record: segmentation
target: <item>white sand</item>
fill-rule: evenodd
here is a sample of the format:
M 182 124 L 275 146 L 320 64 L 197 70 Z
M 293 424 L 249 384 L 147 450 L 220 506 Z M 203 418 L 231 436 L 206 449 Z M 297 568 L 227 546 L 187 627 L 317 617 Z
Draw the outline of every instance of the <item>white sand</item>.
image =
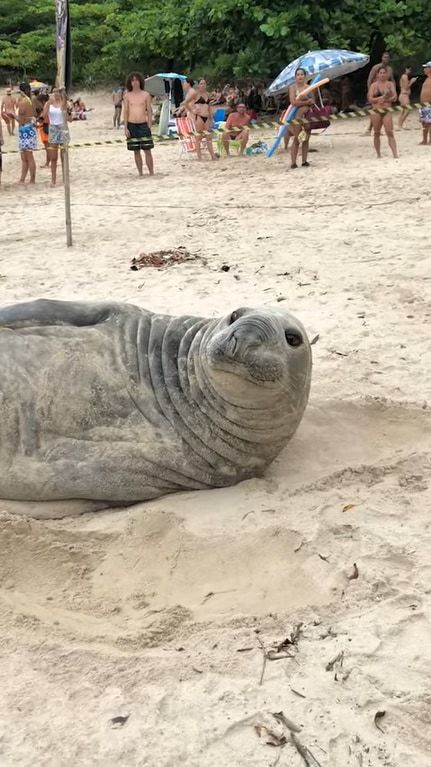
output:
M 172 496 L 125 511 L 45 523 L 1 516 L 0 565 L 0 767 L 108 767 L 261 767 L 305 764 L 290 742 L 280 751 L 255 732 L 254 724 L 283 732 L 270 713 L 281 711 L 303 729 L 299 737 L 323 767 L 428 767 L 431 763 L 430 487 L 431 419 L 428 404 L 431 388 L 429 233 L 431 147 L 418 147 L 417 115 L 408 118 L 414 129 L 398 135 L 401 158 L 376 160 L 363 121 L 339 122 L 331 128 L 334 147 L 325 139 L 314 139 L 313 168 L 288 173 L 286 157 L 223 160 L 215 164 L 179 161 L 177 144 L 156 146 L 156 178 L 137 180 L 131 157 L 123 147 L 76 149 L 72 153 L 74 249 L 65 249 L 62 189 L 50 190 L 47 171 L 38 170 L 37 188 L 17 188 L 19 157 L 6 155 L 0 203 L 1 217 L 0 295 L 2 304 L 37 297 L 128 300 L 157 311 L 219 315 L 240 306 L 283 301 L 319 339 L 314 348 L 314 377 L 310 405 L 297 436 L 264 478 L 229 489 Z M 208 259 L 164 270 L 129 271 L 129 260 L 140 253 L 182 245 Z M 92 97 L 97 110 L 87 124 L 72 124 L 73 141 L 112 138 L 110 98 Z M 268 661 L 261 686 L 262 654 L 257 635 L 268 649 L 285 639 L 299 621 L 304 629 L 289 658 Z M 129 715 L 124 725 L 112 726 L 112 717 Z M 342 651 L 345 662 L 325 668 Z M 373 723 L 376 711 L 386 711 L 378 726 Z M 360 577 L 349 581 L 356 562 Z M 16 146 L 7 137 L 5 150 Z

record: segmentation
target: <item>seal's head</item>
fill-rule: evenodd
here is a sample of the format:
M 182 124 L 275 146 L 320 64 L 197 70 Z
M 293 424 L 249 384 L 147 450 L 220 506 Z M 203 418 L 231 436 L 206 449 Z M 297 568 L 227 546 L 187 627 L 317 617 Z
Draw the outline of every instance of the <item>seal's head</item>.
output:
M 291 400 L 304 400 L 304 408 L 309 394 L 312 361 L 310 345 L 304 328 L 298 320 L 287 312 L 275 308 L 264 307 L 256 309 L 242 308 L 236 310 L 222 320 L 214 327 L 206 345 L 206 353 L 209 377 L 218 390 L 224 390 L 227 396 L 235 394 L 234 398 L 240 405 L 241 398 L 257 400 L 278 400 L 287 396 Z

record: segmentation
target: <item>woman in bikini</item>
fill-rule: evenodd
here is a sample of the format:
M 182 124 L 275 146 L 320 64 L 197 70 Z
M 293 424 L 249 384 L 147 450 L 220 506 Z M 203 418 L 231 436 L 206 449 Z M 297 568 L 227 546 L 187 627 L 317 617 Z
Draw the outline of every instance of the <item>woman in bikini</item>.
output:
M 211 105 L 211 98 L 206 87 L 206 80 L 200 79 L 197 84 L 196 88 L 190 89 L 185 100 L 184 105 L 187 111 L 193 116 L 197 131 L 210 131 L 210 135 L 204 137 L 196 136 L 196 151 L 198 160 L 202 160 L 202 151 L 201 144 L 204 139 L 212 160 L 217 160 L 213 147 L 212 126 L 212 117 L 213 111 Z
M 368 100 L 371 104 L 373 108 L 386 109 L 393 106 L 398 100 L 397 94 L 394 82 L 388 79 L 388 72 L 386 66 L 381 66 L 378 71 L 376 80 L 370 86 L 368 93 Z M 390 148 L 395 159 L 398 157 L 397 145 L 394 134 L 392 114 L 389 111 L 383 114 L 377 113 L 371 113 L 371 120 L 374 132 L 374 146 L 379 159 L 381 156 L 381 145 L 380 138 L 382 126 L 384 128 Z
M 295 116 L 295 120 L 301 120 L 309 109 L 313 106 L 315 102 L 311 95 L 301 95 L 303 91 L 307 88 L 306 73 L 303 68 L 298 68 L 295 73 L 295 83 L 289 87 L 289 98 L 291 106 L 296 107 L 297 111 Z M 294 137 L 291 149 L 291 169 L 297 169 L 297 158 L 299 147 L 299 140 L 300 134 L 304 134 L 301 146 L 302 162 L 303 167 L 309 167 L 308 158 L 309 141 L 311 130 L 311 123 L 300 124 L 289 124 L 289 134 Z
M 411 78 L 411 67 L 406 67 L 404 72 L 401 77 L 399 82 L 400 90 L 399 102 L 402 107 L 408 107 L 410 104 L 411 87 L 416 82 L 417 78 L 415 77 Z M 401 112 L 398 123 L 398 126 L 401 130 L 410 112 L 406 109 Z

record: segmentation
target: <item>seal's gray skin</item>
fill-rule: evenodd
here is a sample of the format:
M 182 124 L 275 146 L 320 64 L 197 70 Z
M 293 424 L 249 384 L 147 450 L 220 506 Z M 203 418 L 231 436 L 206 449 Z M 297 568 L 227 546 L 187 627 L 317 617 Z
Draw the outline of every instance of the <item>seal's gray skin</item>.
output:
M 271 308 L 241 309 L 220 320 L 185 316 L 177 318 L 154 314 L 132 305 L 110 303 L 98 304 L 40 300 L 0 309 L 0 507 L 37 517 L 63 516 L 101 508 L 132 504 L 176 491 L 227 486 L 262 473 L 295 433 L 307 404 L 311 375 L 311 351 L 303 326 L 290 314 Z

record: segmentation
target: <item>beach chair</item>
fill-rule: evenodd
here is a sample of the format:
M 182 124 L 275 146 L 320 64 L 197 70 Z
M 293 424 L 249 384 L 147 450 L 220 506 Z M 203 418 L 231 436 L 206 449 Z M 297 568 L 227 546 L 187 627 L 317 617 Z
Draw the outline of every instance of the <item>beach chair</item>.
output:
M 319 136 L 327 138 L 329 141 L 331 149 L 333 147 L 332 136 L 325 134 L 331 124 L 331 120 L 329 118 L 334 112 L 334 108 L 328 105 L 324 105 L 320 89 L 317 90 L 320 105 L 316 105 L 312 111 L 314 118 L 312 125 L 311 132 Z
M 222 136 L 223 136 L 223 131 L 227 122 L 218 122 L 218 128 L 219 132 L 217 138 L 217 152 L 221 158 L 225 153 Z M 231 139 L 229 143 L 231 147 L 235 149 L 239 152 L 240 150 L 240 141 L 235 139 Z
M 179 117 L 175 119 L 176 129 L 179 139 L 179 153 L 180 157 L 184 156 L 189 157 L 194 153 L 196 153 L 196 139 L 192 134 L 196 129 L 193 120 L 189 117 Z
M 182 117 L 180 118 L 176 118 L 176 129 L 179 137 L 180 151 L 180 158 L 184 155 L 189 158 L 195 153 L 197 148 L 196 139 L 193 133 L 196 129 L 193 119 L 189 117 Z M 203 152 L 207 150 L 207 146 L 204 140 L 201 145 Z
M 311 133 L 318 136 L 326 138 L 329 142 L 331 148 L 333 148 L 333 143 L 331 135 L 326 133 L 331 124 L 329 117 L 333 112 L 332 106 L 323 106 L 314 110 L 314 118 L 311 129 Z
M 325 134 L 331 124 L 329 117 L 333 112 L 333 108 L 329 106 L 324 106 L 322 102 L 320 107 L 316 106 L 313 110 L 310 110 L 309 115 L 305 115 L 314 117 L 311 123 L 311 134 L 326 138 L 329 142 L 332 149 L 333 147 L 332 137 Z M 285 118 L 289 109 L 287 109 L 281 114 L 280 123 L 284 123 Z M 280 129 L 277 126 L 277 131 Z

